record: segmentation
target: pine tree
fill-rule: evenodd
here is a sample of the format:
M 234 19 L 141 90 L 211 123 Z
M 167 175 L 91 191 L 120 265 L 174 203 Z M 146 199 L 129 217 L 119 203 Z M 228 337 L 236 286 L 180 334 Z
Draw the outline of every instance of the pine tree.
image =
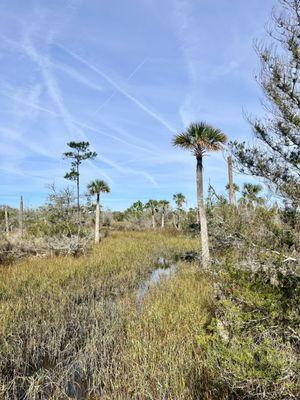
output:
M 261 71 L 258 79 L 265 97 L 265 106 L 267 114 L 265 120 L 249 118 L 257 143 L 250 148 L 245 142 L 241 143 L 236 142 L 230 143 L 237 166 L 241 172 L 251 174 L 263 178 L 268 186 L 277 194 L 281 195 L 285 200 L 296 206 L 300 204 L 300 75 L 300 0 L 280 0 L 281 11 L 273 14 L 271 27 L 268 31 L 269 42 L 256 45 L 261 64 Z
M 71 180 L 76 182 L 77 192 L 77 212 L 78 224 L 80 224 L 80 167 L 81 163 L 85 160 L 90 160 L 94 159 L 97 155 L 97 153 L 93 151 L 90 151 L 89 146 L 90 146 L 89 142 L 75 142 L 73 141 L 66 144 L 73 150 L 64 153 L 63 156 L 66 159 L 71 159 L 71 167 L 70 172 L 66 173 L 64 177 L 66 179 Z

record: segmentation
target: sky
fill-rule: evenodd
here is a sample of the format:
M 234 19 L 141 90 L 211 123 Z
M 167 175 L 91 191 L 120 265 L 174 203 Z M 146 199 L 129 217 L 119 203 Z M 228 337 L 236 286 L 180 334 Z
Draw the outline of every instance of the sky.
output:
M 264 36 L 264 28 L 274 5 L 274 0 L 25 0 L 0 0 L 0 204 L 17 205 L 21 194 L 27 207 L 41 205 L 47 198 L 49 184 L 55 183 L 58 188 L 73 184 L 63 178 L 70 164 L 61 157 L 69 141 L 88 141 L 99 157 L 81 165 L 81 193 L 85 192 L 87 183 L 94 179 L 103 179 L 110 185 L 111 193 L 103 196 L 104 207 L 120 211 L 137 200 L 160 199 L 172 200 L 172 194 L 181 192 L 187 197 L 189 206 L 196 205 L 195 160 L 190 153 L 172 147 L 172 137 L 186 128 L 190 122 L 205 121 L 221 129 L 230 139 L 251 142 L 252 138 L 251 129 L 244 117 L 243 110 L 255 115 L 262 115 L 261 92 L 253 76 L 260 68 L 253 46 L 253 41 Z M 205 187 L 210 182 L 218 192 L 222 193 L 227 182 L 227 170 L 224 153 L 210 155 L 204 159 Z M 235 181 L 240 184 L 254 179 L 235 174 Z

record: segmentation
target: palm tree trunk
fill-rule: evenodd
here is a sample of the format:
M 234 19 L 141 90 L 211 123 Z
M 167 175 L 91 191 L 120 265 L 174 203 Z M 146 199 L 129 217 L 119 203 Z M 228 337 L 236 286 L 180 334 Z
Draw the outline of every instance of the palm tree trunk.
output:
M 98 244 L 100 241 L 100 195 L 98 192 L 97 196 L 96 207 L 95 224 L 95 244 Z
M 5 206 L 5 231 L 8 236 L 9 234 L 9 223 L 8 212 L 8 208 L 9 207 Z
M 161 227 L 161 229 L 164 229 L 165 223 L 165 216 L 164 212 L 162 212 Z
M 98 244 L 100 241 L 100 193 L 97 193 L 96 205 L 95 222 L 95 244 Z
M 24 231 L 23 224 L 23 216 L 24 210 L 23 197 L 21 196 L 20 200 L 19 217 L 19 227 L 21 236 L 23 236 L 23 229 Z
M 230 156 L 229 155 L 227 159 L 228 165 L 228 170 L 229 188 L 229 202 L 232 207 L 235 203 L 235 197 L 233 179 L 232 161 L 232 157 Z
M 152 213 L 152 227 L 154 230 L 156 226 L 155 219 L 155 214 L 153 210 Z
M 202 264 L 204 268 L 208 267 L 210 260 L 209 247 L 208 238 L 207 223 L 204 205 L 203 196 L 203 169 L 202 156 L 197 157 L 197 165 L 196 169 L 197 181 L 197 196 L 198 208 L 199 218 L 201 229 L 201 237 L 202 259 Z

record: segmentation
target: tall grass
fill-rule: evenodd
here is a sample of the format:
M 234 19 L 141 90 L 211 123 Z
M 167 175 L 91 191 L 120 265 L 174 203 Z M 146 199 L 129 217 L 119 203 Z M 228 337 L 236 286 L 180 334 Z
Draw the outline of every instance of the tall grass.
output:
M 123 350 L 122 360 L 125 364 L 126 373 L 122 378 L 122 392 L 126 394 L 126 398 L 133 398 L 138 394 L 140 399 L 197 399 L 200 393 L 198 380 L 201 375 L 201 350 L 197 343 L 197 339 L 208 319 L 207 313 L 212 295 L 211 285 L 199 274 L 198 266 L 194 265 L 181 264 L 180 269 L 176 276 L 153 289 L 146 299 L 141 314 L 135 314 L 128 323 L 127 345 Z
M 115 233 L 93 249 L 88 256 L 77 259 L 64 257 L 38 260 L 26 260 L 10 267 L 1 268 L 0 274 L 0 399 L 66 399 L 70 398 L 97 399 L 192 399 L 197 384 L 195 366 L 200 365 L 201 355 L 196 345 L 197 334 L 206 318 L 206 310 L 210 295 L 210 287 L 193 266 L 181 266 L 179 274 L 151 290 L 140 308 L 136 303 L 136 290 L 152 270 L 159 256 L 171 257 L 175 254 L 195 249 L 198 245 L 197 240 L 149 232 L 137 233 Z

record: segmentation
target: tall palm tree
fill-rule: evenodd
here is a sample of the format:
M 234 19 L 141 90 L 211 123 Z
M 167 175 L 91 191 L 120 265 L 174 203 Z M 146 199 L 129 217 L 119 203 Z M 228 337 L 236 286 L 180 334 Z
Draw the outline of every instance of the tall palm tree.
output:
M 96 195 L 96 210 L 95 231 L 95 243 L 98 244 L 100 240 L 100 193 L 109 193 L 110 189 L 108 185 L 105 181 L 101 180 L 94 180 L 88 184 L 88 190 L 89 194 L 94 195 Z
M 256 205 L 265 203 L 263 197 L 259 196 L 259 195 L 262 191 L 263 187 L 259 184 L 244 183 L 242 193 L 241 203 L 247 203 L 251 209 L 256 203 Z
M 209 246 L 208 240 L 207 223 L 203 198 L 203 157 L 207 152 L 219 151 L 222 149 L 222 145 L 226 143 L 227 137 L 222 131 L 203 122 L 198 123 L 193 123 L 188 127 L 186 131 L 175 135 L 173 141 L 173 145 L 180 148 L 191 151 L 196 158 L 197 191 L 197 198 L 199 218 L 201 227 L 202 263 L 204 267 L 208 266 L 210 261 Z
M 145 204 L 145 208 L 149 209 L 151 211 L 152 221 L 152 228 L 155 229 L 156 227 L 155 215 L 158 210 L 158 204 L 159 204 L 157 200 L 153 200 L 151 199 Z
M 161 229 L 164 229 L 165 223 L 165 218 L 169 205 L 169 201 L 165 200 L 160 200 L 158 205 L 159 205 L 161 212 Z

